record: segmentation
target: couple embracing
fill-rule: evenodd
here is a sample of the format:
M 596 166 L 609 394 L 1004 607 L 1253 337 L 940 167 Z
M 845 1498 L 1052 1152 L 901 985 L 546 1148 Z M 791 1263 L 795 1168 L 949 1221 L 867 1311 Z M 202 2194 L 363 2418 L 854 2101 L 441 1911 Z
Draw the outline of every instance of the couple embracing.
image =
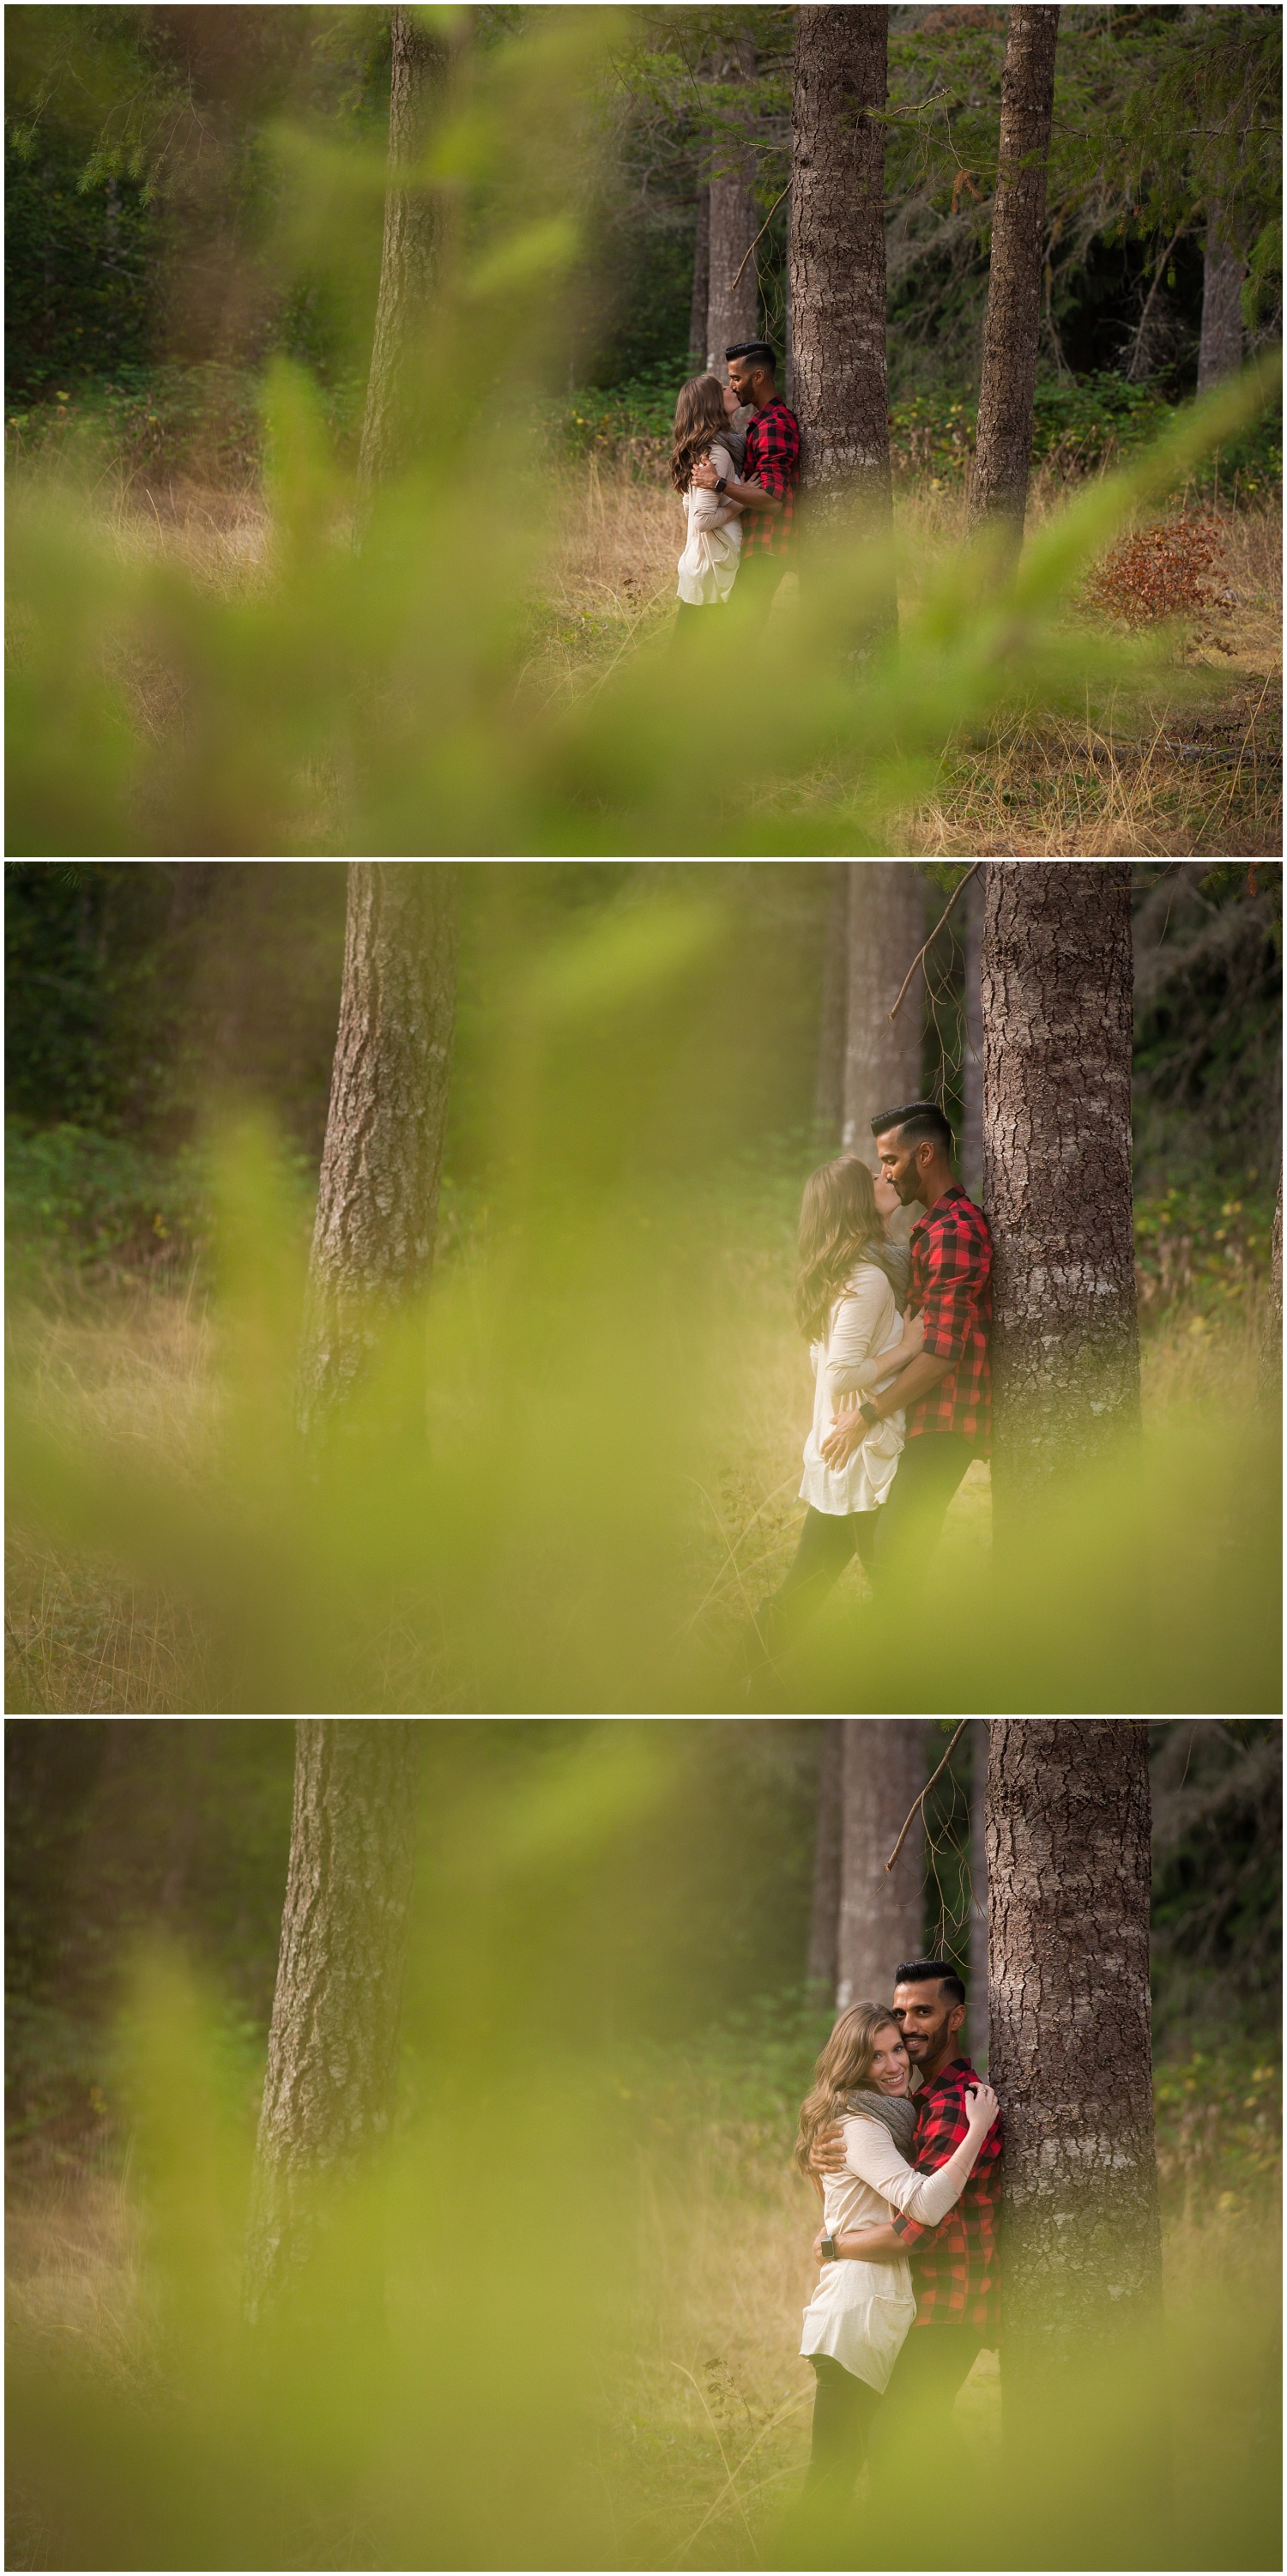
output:
M 735 591 L 740 612 L 758 624 L 766 617 L 780 579 L 794 553 L 795 497 L 801 459 L 798 421 L 777 392 L 775 353 L 766 342 L 747 342 L 726 350 L 730 384 L 723 387 L 713 373 L 697 377 L 682 386 L 677 402 L 670 476 L 686 510 L 687 540 L 679 562 L 676 640 L 692 629 L 698 611 L 727 604 Z
M 996 2345 L 1000 2318 L 994 2203 L 1003 2136 L 997 2100 L 960 2050 L 966 1991 L 948 1962 L 922 1959 L 898 1965 L 891 2004 L 859 2002 L 841 2014 L 819 2059 L 800 2117 L 795 2159 L 823 2200 L 824 2224 L 815 2245 L 823 2271 L 805 2315 L 801 2349 L 816 2373 L 811 2462 L 802 2506 L 833 2517 L 843 2512 L 865 2459 L 903 2474 L 908 2440 L 940 2476 L 951 2452 L 951 2408 L 980 2350 Z

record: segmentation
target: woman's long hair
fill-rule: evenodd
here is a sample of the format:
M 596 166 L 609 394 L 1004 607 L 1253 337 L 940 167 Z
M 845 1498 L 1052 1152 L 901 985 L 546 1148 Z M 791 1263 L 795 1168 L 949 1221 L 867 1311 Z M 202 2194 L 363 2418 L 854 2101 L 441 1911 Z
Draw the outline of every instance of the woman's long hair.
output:
M 869 2082 L 877 2036 L 887 2026 L 899 2030 L 891 2009 L 865 2000 L 847 2009 L 837 2020 L 816 2064 L 813 2085 L 801 2108 L 793 2160 L 803 2175 L 809 2176 L 809 2154 L 816 2137 L 846 2114 L 848 2094 Z
M 683 496 L 691 486 L 693 465 L 727 429 L 722 387 L 715 376 L 706 374 L 687 381 L 680 390 L 676 405 L 670 475 L 675 490 Z
M 856 1155 L 844 1155 L 816 1169 L 804 1185 L 799 1228 L 799 1260 L 795 1298 L 796 1319 L 806 1341 L 826 1339 L 831 1310 L 858 1259 L 870 1260 L 880 1268 L 898 1293 L 902 1275 L 890 1258 L 875 1201 L 873 1175 Z

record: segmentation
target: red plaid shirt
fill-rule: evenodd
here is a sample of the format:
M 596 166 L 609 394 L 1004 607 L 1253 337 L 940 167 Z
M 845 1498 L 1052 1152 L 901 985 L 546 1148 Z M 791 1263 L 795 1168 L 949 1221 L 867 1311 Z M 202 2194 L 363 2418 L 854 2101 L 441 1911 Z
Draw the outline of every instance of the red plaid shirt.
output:
M 911 2253 L 917 2313 L 914 2326 L 960 2324 L 982 2330 L 989 2349 L 1000 2340 L 1000 2286 L 996 2239 L 997 2165 L 1003 2149 L 1002 2123 L 999 2115 L 955 2206 L 937 2228 L 928 2228 L 897 2212 L 891 2222 Z M 917 2096 L 917 2122 L 911 2159 L 918 2171 L 932 2171 L 943 2165 L 967 2133 L 965 2090 L 980 2080 L 966 2058 L 958 2058 L 945 2067 Z
M 783 557 L 795 553 L 795 495 L 800 463 L 800 433 L 796 417 L 777 396 L 765 408 L 754 415 L 747 429 L 743 480 L 754 480 L 783 503 L 780 513 L 746 509 L 742 520 L 742 554 L 761 552 Z
M 952 1183 L 910 1233 L 912 1272 L 907 1314 L 924 1313 L 924 1354 L 956 1363 L 924 1397 L 907 1406 L 905 1418 L 906 1437 L 936 1432 L 962 1435 L 983 1455 L 991 1448 L 991 1381 L 987 1342 L 992 1318 L 991 1276 L 992 1243 L 987 1219 L 958 1183 Z

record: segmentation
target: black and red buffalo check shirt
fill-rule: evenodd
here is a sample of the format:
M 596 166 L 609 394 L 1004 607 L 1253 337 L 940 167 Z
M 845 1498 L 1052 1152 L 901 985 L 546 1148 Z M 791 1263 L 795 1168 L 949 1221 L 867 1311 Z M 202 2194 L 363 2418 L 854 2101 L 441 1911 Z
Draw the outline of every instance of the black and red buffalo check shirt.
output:
M 778 396 L 764 408 L 754 415 L 748 427 L 742 480 L 757 480 L 763 489 L 782 500 L 781 513 L 747 509 L 743 516 L 742 555 L 761 552 L 781 557 L 795 553 L 795 495 L 800 463 L 800 432 L 796 417 Z
M 979 1453 L 988 1453 L 991 1433 L 991 1381 L 987 1342 L 992 1318 L 992 1243 L 987 1219 L 958 1183 L 952 1183 L 911 1230 L 909 1239 L 912 1267 L 907 1314 L 924 1314 L 924 1354 L 956 1363 L 928 1394 L 906 1407 L 905 1430 L 907 1438 L 926 1433 L 953 1433 L 966 1438 Z
M 982 2330 L 988 2348 L 996 2347 L 1000 2328 L 1000 2286 L 996 2236 L 997 2166 L 1004 2146 L 1000 2115 L 985 2140 L 975 2167 L 954 2207 L 936 2228 L 926 2228 L 907 2216 L 895 2213 L 891 2224 L 910 2250 L 917 2311 L 915 2326 L 958 2324 Z M 980 2080 L 966 2058 L 957 2058 L 919 2092 L 911 2161 L 919 2172 L 942 2166 L 967 2133 L 965 2091 Z

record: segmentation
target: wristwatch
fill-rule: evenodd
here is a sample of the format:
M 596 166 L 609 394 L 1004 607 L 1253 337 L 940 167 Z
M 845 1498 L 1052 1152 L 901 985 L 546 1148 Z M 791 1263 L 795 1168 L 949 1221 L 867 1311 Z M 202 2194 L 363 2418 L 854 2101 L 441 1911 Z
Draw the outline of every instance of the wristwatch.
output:
M 824 2234 L 820 2241 L 820 2248 L 822 2259 L 832 2261 L 839 2259 L 836 2240 L 833 2234 Z
M 863 1399 L 857 1408 L 860 1418 L 870 1427 L 874 1427 L 881 1419 L 869 1400 Z
M 718 494 L 722 494 L 725 490 L 728 478 L 726 475 L 718 477 L 714 488 Z

